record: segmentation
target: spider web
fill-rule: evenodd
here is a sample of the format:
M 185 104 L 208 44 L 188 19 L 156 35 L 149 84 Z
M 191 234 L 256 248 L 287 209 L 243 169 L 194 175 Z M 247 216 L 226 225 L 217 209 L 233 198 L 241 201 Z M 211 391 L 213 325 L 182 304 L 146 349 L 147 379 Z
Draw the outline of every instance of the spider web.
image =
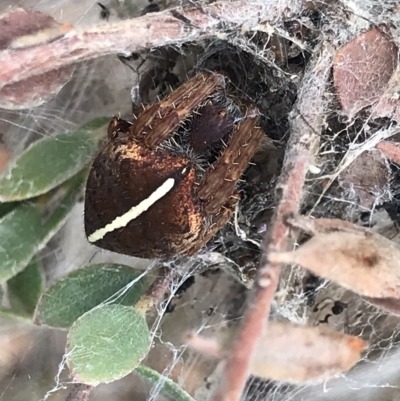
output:
M 149 319 L 154 346 L 144 362 L 178 383 L 198 401 L 209 399 L 220 382 L 223 362 L 190 350 L 185 344 L 185 334 L 190 330 L 228 345 L 236 333 L 243 315 L 248 290 L 221 266 L 240 266 L 243 273 L 250 281 L 258 262 L 258 247 L 273 212 L 273 189 L 281 161 L 289 127 L 288 120 L 305 67 L 311 55 L 300 38 L 284 40 L 289 36 L 286 25 L 282 24 L 274 29 L 246 34 L 228 32 L 227 41 L 216 40 L 165 49 L 155 49 L 142 55 L 142 59 L 125 64 L 111 56 L 77 66 L 71 80 L 53 100 L 35 109 L 19 111 L 0 111 L 0 129 L 7 147 L 15 157 L 30 143 L 40 138 L 73 129 L 97 116 L 121 115 L 129 118 L 132 110 L 131 100 L 138 103 L 138 87 L 141 102 L 153 101 L 184 81 L 193 69 L 225 70 L 241 94 L 248 96 L 257 104 L 263 114 L 262 126 L 274 143 L 265 143 L 239 185 L 242 197 L 235 220 L 224 228 L 200 255 L 170 261 L 171 266 L 180 267 L 183 275 L 171 285 L 170 294 Z M 362 337 L 371 344 L 362 362 L 350 372 L 326 383 L 295 386 L 256 378 L 249 379 L 243 400 L 284 400 L 395 399 L 399 392 L 398 353 L 399 319 L 372 306 L 353 293 L 296 268 L 284 270 L 273 306 L 273 318 L 311 325 L 327 324 L 337 330 Z M 19 357 L 3 358 L 0 373 L 0 392 L 2 400 L 64 399 L 63 387 L 68 383 L 64 351 L 65 336 L 61 333 L 39 329 L 25 336 L 18 332 L 16 345 L 7 352 Z M 378 201 L 368 206 L 361 206 L 354 187 L 336 184 L 320 199 L 322 179 L 311 176 L 307 183 L 305 209 L 314 209 L 316 215 L 344 218 L 367 225 L 398 242 L 399 236 L 392 218 L 399 198 L 396 166 L 390 164 L 391 186 L 376 191 Z M 65 226 L 41 254 L 47 272 L 49 284 L 73 270 L 91 263 L 110 262 L 131 265 L 153 275 L 152 263 L 106 252 L 88 245 L 84 237 L 82 222 L 82 203 L 76 205 Z M 311 32 L 321 28 L 339 43 L 344 43 L 356 33 L 368 27 L 370 23 L 395 22 L 391 1 L 366 1 L 361 6 L 349 1 L 318 14 L 307 8 L 299 19 Z M 365 141 L 367 130 L 379 131 L 387 122 L 380 126 L 357 119 L 344 122 L 338 105 L 333 102 L 332 109 L 326 111 L 326 128 L 321 139 L 319 165 L 325 175 L 334 173 L 352 145 Z M 17 5 L 49 13 L 59 21 L 84 26 L 99 22 L 100 9 L 93 0 L 75 0 L 40 1 L 20 0 Z M 91 400 L 159 399 L 161 384 L 150 387 L 131 375 L 115 383 L 99 386 L 91 395 Z M 195 277 L 195 283 L 178 299 L 173 296 L 190 277 Z M 131 16 L 139 15 L 148 2 L 132 2 Z M 124 17 L 112 8 L 117 3 L 111 1 L 111 20 Z M 176 5 L 169 1 L 159 2 L 161 10 Z M 0 11 L 5 11 L 9 4 L 3 0 Z M 172 313 L 165 313 L 172 304 L 175 308 Z M 327 96 L 334 97 L 333 89 Z

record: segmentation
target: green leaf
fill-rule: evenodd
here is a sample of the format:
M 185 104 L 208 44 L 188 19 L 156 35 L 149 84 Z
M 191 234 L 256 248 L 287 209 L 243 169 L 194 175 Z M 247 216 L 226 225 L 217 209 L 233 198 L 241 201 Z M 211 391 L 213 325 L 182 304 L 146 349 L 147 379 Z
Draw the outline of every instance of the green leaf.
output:
M 5 203 L 0 202 L 0 218 L 1 218 L 10 212 L 18 205 L 19 205 L 19 202 L 3 202 Z
M 174 401 L 196 401 L 176 383 L 168 378 L 163 376 L 156 371 L 150 368 L 143 365 L 139 365 L 134 372 L 140 377 L 153 385 L 160 385 L 160 391 L 162 395 Z
M 103 305 L 84 314 L 74 323 L 69 332 L 66 352 L 68 356 L 67 361 L 73 380 L 91 385 L 112 382 L 125 376 L 135 369 L 148 352 L 150 347 L 149 332 L 145 318 L 142 314 L 132 307 L 117 305 Z
M 0 282 L 5 282 L 17 274 L 24 269 L 38 251 L 44 247 L 50 238 L 54 235 L 64 222 L 79 196 L 86 177 L 86 172 L 81 172 L 66 183 L 54 194 L 63 196 L 59 201 L 54 210 L 50 211 L 45 206 L 46 219 L 43 218 L 43 214 L 37 205 L 30 202 L 26 202 L 22 203 L 12 211 L 4 216 L 0 221 L 0 236 L 1 240 L 0 253 Z
M 21 271 L 27 265 L 39 248 L 42 228 L 41 221 L 41 213 L 35 205 L 28 203 L 20 206 L 15 209 L 0 220 L 0 236 L 1 240 L 0 255 L 0 281 L 6 281 Z
M 42 264 L 34 258 L 25 269 L 7 282 L 9 302 L 13 311 L 21 314 L 32 315 L 35 309 L 40 296 L 42 294 L 44 287 L 44 270 Z
M 86 182 L 87 176 L 87 170 L 85 169 L 60 186 L 55 195 L 56 199 L 61 193 L 61 200 L 53 210 L 49 212 L 45 221 L 43 221 L 43 235 L 42 240 L 43 246 L 49 241 L 62 226 L 65 222 L 71 210 L 78 200 L 79 197 Z
M 136 282 L 130 288 L 125 291 L 121 291 L 136 280 L 141 273 L 131 267 L 117 264 L 96 264 L 82 268 L 71 273 L 57 282 L 43 294 L 38 304 L 35 314 L 34 321 L 39 324 L 43 324 L 55 327 L 68 328 L 82 315 L 100 304 L 104 302 L 129 306 L 134 305 L 145 292 L 151 283 L 150 279 L 147 275 Z
M 79 172 L 87 165 L 97 150 L 98 146 L 99 133 L 105 132 L 104 128 L 109 118 L 97 118 L 74 132 L 61 134 L 53 137 L 47 137 L 34 143 L 20 156 L 12 162 L 0 178 L 0 201 L 22 200 L 34 197 L 47 192 L 59 185 Z

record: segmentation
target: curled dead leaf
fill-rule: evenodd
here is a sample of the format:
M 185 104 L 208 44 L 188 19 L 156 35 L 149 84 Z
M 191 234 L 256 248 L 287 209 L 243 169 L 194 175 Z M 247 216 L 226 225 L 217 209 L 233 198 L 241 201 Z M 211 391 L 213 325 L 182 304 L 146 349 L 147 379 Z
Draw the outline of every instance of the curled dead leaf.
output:
M 337 94 L 344 113 L 350 117 L 365 107 L 369 106 L 378 100 L 380 96 L 384 91 L 397 65 L 398 49 L 386 25 L 380 25 L 369 30 L 361 34 L 338 50 L 334 59 L 334 83 Z
M 326 233 L 318 233 L 294 252 L 270 253 L 269 258 L 270 262 L 277 263 L 297 264 L 309 270 L 318 275 L 336 282 L 346 288 L 365 296 L 380 298 L 400 298 L 400 248 L 394 243 L 378 234 L 366 230 L 357 232 L 355 228 L 354 232 L 339 231 Z
M 32 46 L 38 43 L 42 44 L 62 35 L 72 27 L 67 24 L 60 24 L 50 16 L 40 12 L 32 10 L 25 10 L 18 8 L 4 15 L 0 16 L 0 51 L 10 51 L 14 52 L 16 62 L 18 62 L 18 51 L 17 49 Z M 36 107 L 44 103 L 57 94 L 70 78 L 73 71 L 73 66 L 68 66 L 31 77 L 31 78 L 13 82 L 0 87 L 0 108 L 15 110 Z
M 302 382 L 310 380 L 326 380 L 350 369 L 359 361 L 361 352 L 366 349 L 367 343 L 362 339 L 334 331 L 325 326 L 312 327 L 298 326 L 287 323 L 270 322 L 265 334 L 259 342 L 251 364 L 251 373 L 261 377 L 292 382 Z

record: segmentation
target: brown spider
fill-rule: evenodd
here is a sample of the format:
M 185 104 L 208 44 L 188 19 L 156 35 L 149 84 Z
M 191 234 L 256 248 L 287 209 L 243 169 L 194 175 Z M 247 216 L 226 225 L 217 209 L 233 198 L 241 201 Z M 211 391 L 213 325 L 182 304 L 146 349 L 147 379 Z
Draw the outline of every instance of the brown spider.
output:
M 208 242 L 229 220 L 239 197 L 235 189 L 236 184 L 255 152 L 265 133 L 257 126 L 259 115 L 258 109 L 246 100 L 235 106 L 225 95 L 225 77 L 219 74 L 198 73 L 195 77 L 185 83 L 163 100 L 148 107 L 133 124 L 117 118 L 111 120 L 108 132 L 110 139 L 94 160 L 88 179 L 85 200 L 85 230 L 89 241 L 100 247 L 116 252 L 143 258 L 156 258 L 169 257 L 179 254 L 194 254 Z

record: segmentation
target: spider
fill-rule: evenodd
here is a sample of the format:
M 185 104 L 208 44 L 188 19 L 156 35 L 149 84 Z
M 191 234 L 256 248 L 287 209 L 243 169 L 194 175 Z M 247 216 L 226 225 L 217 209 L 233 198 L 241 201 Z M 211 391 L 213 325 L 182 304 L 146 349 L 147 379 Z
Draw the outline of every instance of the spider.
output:
M 108 141 L 94 160 L 88 177 L 85 199 L 85 230 L 89 242 L 108 250 L 142 258 L 163 258 L 196 253 L 229 221 L 236 204 L 240 198 L 236 190 L 236 184 L 255 152 L 265 133 L 258 127 L 259 113 L 257 108 L 247 100 L 241 100 L 239 106 L 231 105 L 234 101 L 226 96 L 226 79 L 222 74 L 201 72 L 178 88 L 163 100 L 146 108 L 133 124 L 119 118 L 113 118 L 108 127 Z

